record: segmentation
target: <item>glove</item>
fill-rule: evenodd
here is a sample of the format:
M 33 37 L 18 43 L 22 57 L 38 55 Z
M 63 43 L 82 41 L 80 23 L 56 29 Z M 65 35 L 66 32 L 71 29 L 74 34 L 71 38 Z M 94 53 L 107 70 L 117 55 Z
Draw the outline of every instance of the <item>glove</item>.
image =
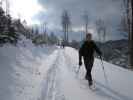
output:
M 102 61 L 103 57 L 101 56 L 99 56 Z
M 102 52 L 101 53 L 100 51 L 99 56 L 102 56 Z
M 79 66 L 83 65 L 82 64 L 82 61 L 79 61 Z

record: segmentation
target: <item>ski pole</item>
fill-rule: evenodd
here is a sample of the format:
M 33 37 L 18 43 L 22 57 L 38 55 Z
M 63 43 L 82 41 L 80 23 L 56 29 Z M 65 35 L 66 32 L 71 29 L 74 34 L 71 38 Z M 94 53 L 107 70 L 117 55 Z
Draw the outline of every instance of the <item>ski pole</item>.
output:
M 104 77 L 107 85 L 109 86 L 108 78 L 107 77 L 104 66 L 103 61 L 101 56 L 100 56 L 102 68 L 104 73 Z
M 79 65 L 77 72 L 77 74 L 78 74 L 81 66 Z

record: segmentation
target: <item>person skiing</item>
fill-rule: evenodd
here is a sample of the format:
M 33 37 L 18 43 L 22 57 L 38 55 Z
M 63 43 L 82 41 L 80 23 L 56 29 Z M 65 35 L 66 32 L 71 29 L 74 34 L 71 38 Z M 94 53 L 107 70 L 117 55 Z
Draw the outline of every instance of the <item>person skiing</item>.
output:
M 65 43 L 63 39 L 62 44 L 62 48 L 65 48 Z
M 91 33 L 87 33 L 86 38 L 86 39 L 82 45 L 81 46 L 79 50 L 79 66 L 83 65 L 82 64 L 82 56 L 83 58 L 86 71 L 85 79 L 87 79 L 90 87 L 91 86 L 93 85 L 93 82 L 91 72 L 93 66 L 94 60 L 94 52 L 95 50 L 97 54 L 98 53 L 101 57 L 102 53 L 98 47 L 97 47 L 95 43 L 92 39 L 92 37 Z

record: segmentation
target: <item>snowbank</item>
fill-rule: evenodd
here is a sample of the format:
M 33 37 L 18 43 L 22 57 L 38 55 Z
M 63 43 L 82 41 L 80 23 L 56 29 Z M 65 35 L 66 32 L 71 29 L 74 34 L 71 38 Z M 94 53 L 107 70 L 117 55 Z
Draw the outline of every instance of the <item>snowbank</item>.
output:
M 45 60 L 47 59 L 50 54 L 52 54 L 57 47 L 50 47 L 46 46 L 40 47 L 35 47 L 31 42 L 30 44 L 28 40 L 27 42 L 27 45 L 25 46 L 19 44 L 17 47 L 6 45 L 4 47 L 0 47 L 0 100 L 39 100 L 40 95 L 41 93 L 41 89 L 40 85 L 43 80 L 44 74 L 42 74 L 42 68 L 45 67 L 44 64 Z

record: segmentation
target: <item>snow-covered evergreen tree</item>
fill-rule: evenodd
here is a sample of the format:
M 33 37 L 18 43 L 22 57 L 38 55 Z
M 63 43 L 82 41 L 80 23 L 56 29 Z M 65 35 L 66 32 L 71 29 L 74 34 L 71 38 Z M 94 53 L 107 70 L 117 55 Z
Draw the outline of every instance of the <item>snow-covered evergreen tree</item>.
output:
M 16 44 L 19 37 L 18 33 L 15 31 L 15 26 L 14 28 L 12 21 L 13 23 L 11 16 L 9 15 L 5 15 L 5 14 L 4 10 L 0 7 L 0 44 L 7 43 Z

